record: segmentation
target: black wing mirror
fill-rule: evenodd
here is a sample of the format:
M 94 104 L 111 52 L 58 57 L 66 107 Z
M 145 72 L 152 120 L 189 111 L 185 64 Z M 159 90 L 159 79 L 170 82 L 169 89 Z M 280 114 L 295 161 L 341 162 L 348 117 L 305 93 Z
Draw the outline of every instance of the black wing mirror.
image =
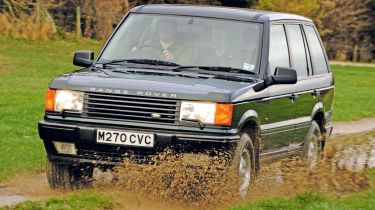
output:
M 297 75 L 296 70 L 290 68 L 282 67 L 276 67 L 275 72 L 276 73 L 272 76 L 271 77 L 271 84 L 295 84 L 297 81 Z
M 256 85 L 253 87 L 255 92 L 261 91 L 269 86 L 276 84 L 295 84 L 297 81 L 297 75 L 296 70 L 290 68 L 284 67 L 276 67 L 274 75 L 267 78 L 264 82 L 265 83 L 260 83 Z
M 82 50 L 80 51 L 76 51 L 74 55 L 73 62 L 74 65 L 84 67 L 88 67 L 92 65 L 94 61 L 94 52 L 89 50 Z

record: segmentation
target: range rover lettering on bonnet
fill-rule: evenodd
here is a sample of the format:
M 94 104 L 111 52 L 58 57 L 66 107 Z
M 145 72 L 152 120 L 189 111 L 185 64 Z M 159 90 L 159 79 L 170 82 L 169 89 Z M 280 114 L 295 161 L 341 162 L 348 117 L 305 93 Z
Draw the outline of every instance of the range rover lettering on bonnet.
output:
M 92 92 L 110 93 L 117 94 L 135 95 L 144 96 L 156 97 L 169 98 L 177 98 L 177 94 L 173 93 L 157 92 L 146 91 L 128 90 L 115 89 L 107 88 L 99 88 L 91 87 L 90 86 L 89 91 Z

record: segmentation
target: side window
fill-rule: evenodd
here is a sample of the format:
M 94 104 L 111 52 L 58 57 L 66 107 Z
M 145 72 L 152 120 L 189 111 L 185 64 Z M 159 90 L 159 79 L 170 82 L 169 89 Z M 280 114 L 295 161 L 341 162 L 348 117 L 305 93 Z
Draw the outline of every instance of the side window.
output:
M 280 66 L 281 67 L 290 67 L 288 47 L 285 33 L 284 26 L 282 25 L 273 25 L 271 26 L 270 35 L 269 58 L 269 64 L 270 74 L 273 75 L 276 67 Z
M 305 26 L 304 29 L 305 29 L 305 33 L 309 49 L 312 62 L 313 74 L 315 75 L 328 73 L 328 70 L 326 61 L 323 50 L 316 32 L 312 26 Z
M 306 53 L 302 34 L 301 29 L 299 25 L 286 25 L 287 32 L 289 44 L 290 44 L 290 51 L 292 67 L 293 68 L 297 71 L 297 76 L 300 77 L 306 77 L 308 73 L 307 64 Z

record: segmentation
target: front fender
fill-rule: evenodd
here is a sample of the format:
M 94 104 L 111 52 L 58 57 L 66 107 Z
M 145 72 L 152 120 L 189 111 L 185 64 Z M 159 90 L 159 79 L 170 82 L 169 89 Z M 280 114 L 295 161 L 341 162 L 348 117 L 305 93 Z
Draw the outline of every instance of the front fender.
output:
M 311 113 L 311 119 L 314 119 L 315 115 L 319 112 L 325 113 L 324 112 L 324 107 L 323 102 L 317 102 L 313 108 L 312 112 Z
M 260 122 L 259 123 L 258 113 L 254 110 L 249 110 L 245 112 L 241 117 L 238 124 L 238 130 L 240 131 L 245 124 L 251 121 L 253 121 L 259 128 Z

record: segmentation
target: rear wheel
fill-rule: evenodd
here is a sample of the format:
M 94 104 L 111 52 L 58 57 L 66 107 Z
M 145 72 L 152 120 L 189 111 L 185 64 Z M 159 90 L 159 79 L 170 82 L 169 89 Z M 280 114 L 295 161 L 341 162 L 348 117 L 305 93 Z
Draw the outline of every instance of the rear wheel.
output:
M 304 144 L 303 152 L 302 156 L 304 160 L 306 160 L 307 164 L 309 168 L 315 168 L 317 165 L 319 160 L 322 156 L 323 152 L 323 140 L 320 128 L 317 122 L 316 121 L 312 121 L 311 125 Z
M 254 149 L 253 144 L 250 137 L 247 133 L 242 133 L 240 140 L 235 151 L 233 163 L 233 167 L 237 180 L 238 184 L 237 188 L 239 193 L 242 198 L 246 196 L 252 180 L 255 173 L 254 172 L 255 165 L 254 160 Z
M 77 165 L 77 166 L 58 164 L 53 162 L 49 160 L 47 160 L 46 172 L 48 181 L 51 189 L 70 190 L 83 189 L 81 188 L 91 187 L 92 185 L 93 166 L 83 165 Z

